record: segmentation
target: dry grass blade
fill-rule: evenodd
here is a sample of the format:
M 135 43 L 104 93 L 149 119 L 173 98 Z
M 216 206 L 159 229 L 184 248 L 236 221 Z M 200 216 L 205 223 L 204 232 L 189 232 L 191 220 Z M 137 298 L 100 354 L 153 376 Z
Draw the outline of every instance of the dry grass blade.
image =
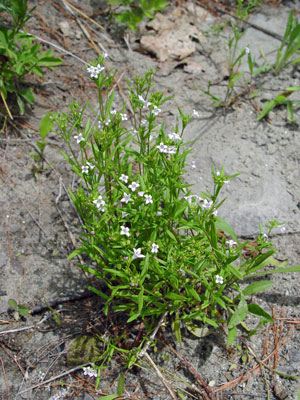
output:
M 161 380 L 169 392 L 171 396 L 174 400 L 178 400 L 175 394 L 169 384 L 159 370 L 151 358 L 146 351 L 145 353 L 144 351 L 144 357 L 148 360 L 150 364 L 153 368 L 155 371 L 157 375 Z

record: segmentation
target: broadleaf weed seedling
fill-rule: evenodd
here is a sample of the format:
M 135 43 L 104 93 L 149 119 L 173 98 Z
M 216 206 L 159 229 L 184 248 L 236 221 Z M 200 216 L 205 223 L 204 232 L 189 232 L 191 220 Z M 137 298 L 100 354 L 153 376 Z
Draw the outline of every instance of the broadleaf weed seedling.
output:
M 40 51 L 42 46 L 38 43 L 34 43 L 34 37 L 26 32 L 22 32 L 21 30 L 29 19 L 34 8 L 27 12 L 27 0 L 8 0 L 1 4 L 0 12 L 9 16 L 12 21 L 12 28 L 2 25 L 0 28 L 0 94 L 7 113 L 12 120 L 12 116 L 7 101 L 9 95 L 16 96 L 16 100 L 21 114 L 25 113 L 25 102 L 32 104 L 34 103 L 33 89 L 24 84 L 25 77 L 28 73 L 43 76 L 42 66 L 51 69 L 61 64 L 62 59 L 53 57 L 53 50 Z M 5 20 L 1 18 L 2 23 Z
M 49 128 L 58 134 L 66 143 L 68 151 L 62 153 L 80 180 L 79 188 L 70 195 L 83 222 L 80 247 L 70 254 L 69 259 L 85 253 L 95 266 L 77 265 L 82 269 L 103 282 L 106 289 L 100 289 L 95 285 L 88 288 L 105 300 L 104 314 L 113 311 L 128 316 L 127 323 L 140 319 L 145 327 L 145 334 L 138 348 L 134 348 L 124 355 L 131 365 L 136 361 L 140 350 L 161 317 L 165 315 L 170 318 L 176 337 L 180 340 L 182 324 L 191 327 L 206 326 L 216 329 L 227 321 L 229 345 L 236 338 L 238 324 L 244 323 L 249 312 L 259 318 L 261 324 L 273 319 L 258 306 L 248 305 L 244 297 L 264 290 L 270 283 L 255 282 L 243 289 L 239 286 L 245 279 L 253 277 L 259 270 L 272 263 L 271 255 L 276 251 L 261 233 L 250 257 L 244 255 L 245 243 L 239 242 L 233 230 L 217 213 L 223 201 L 219 200 L 221 189 L 232 177 L 225 174 L 224 168 L 219 171 L 212 170 L 214 188 L 212 193 L 193 194 L 184 178 L 187 156 L 191 151 L 184 142 L 184 131 L 191 117 L 179 110 L 179 117 L 174 125 L 169 128 L 159 122 L 158 116 L 168 98 L 164 98 L 162 93 L 152 90 L 152 70 L 128 83 L 132 126 L 128 127 L 130 121 L 125 106 L 118 110 L 114 108 L 114 92 L 110 88 L 115 76 L 104 69 L 102 57 L 86 71 L 98 87 L 99 110 L 73 102 L 68 113 L 57 112 L 48 114 Z M 85 114 L 88 108 L 94 114 L 95 124 Z M 289 272 L 289 268 L 279 268 L 276 272 Z M 292 270 L 300 270 L 299 265 Z

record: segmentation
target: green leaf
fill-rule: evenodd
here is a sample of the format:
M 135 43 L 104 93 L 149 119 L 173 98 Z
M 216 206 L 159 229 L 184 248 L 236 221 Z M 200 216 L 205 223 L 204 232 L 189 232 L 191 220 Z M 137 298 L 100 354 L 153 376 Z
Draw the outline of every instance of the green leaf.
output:
M 10 299 L 9 298 L 8 303 L 10 306 L 10 307 L 15 308 L 17 308 L 17 303 L 14 299 Z
M 97 289 L 93 287 L 88 285 L 87 288 L 91 291 L 96 294 L 100 297 L 106 300 L 109 299 L 109 296 L 108 296 L 102 292 Z
M 229 319 L 228 324 L 228 329 L 231 329 L 241 323 L 246 317 L 248 313 L 248 307 L 243 295 L 242 296 L 242 297 L 239 304 L 236 309 L 236 310 L 231 316 Z
M 228 330 L 227 342 L 227 346 L 229 346 L 235 341 L 237 334 L 237 328 L 235 327 L 232 328 Z
M 28 103 L 32 104 L 34 103 L 34 99 L 33 90 L 32 88 L 28 88 L 24 89 L 20 89 L 19 91 L 19 93 Z
M 112 395 L 102 396 L 99 398 L 97 399 L 100 400 L 113 400 L 119 398 L 117 397 L 121 397 L 117 394 L 116 395 Z
M 28 307 L 22 305 L 18 305 L 18 307 L 17 308 L 19 313 L 23 316 L 25 316 L 29 314 L 30 310 Z
M 253 303 L 248 305 L 248 309 L 250 313 L 260 317 L 269 322 L 274 322 L 273 318 L 265 311 L 259 306 L 258 305 Z
M 117 389 L 117 393 L 120 397 L 123 393 L 124 389 L 124 373 L 121 373 L 120 376 L 118 383 Z
M 278 273 L 285 273 L 296 272 L 300 272 L 300 265 L 296 266 L 288 267 L 286 267 L 273 270 L 264 271 L 257 273 L 249 275 L 249 278 L 265 275 L 273 274 Z
M 62 61 L 62 59 L 61 58 L 49 57 L 42 57 L 44 58 L 39 58 L 38 64 L 40 65 L 38 66 L 42 66 L 50 68 L 55 67 L 61 65 Z
M 140 317 L 140 313 L 136 313 L 132 315 L 127 321 L 127 323 L 129 323 L 133 321 L 134 320 L 135 320 Z
M 181 344 L 182 340 L 181 337 L 180 322 L 179 315 L 180 314 L 176 313 L 175 318 L 172 322 L 172 328 L 174 332 L 176 338 L 179 343 Z
M 239 242 L 237 237 L 233 229 L 226 221 L 219 217 L 216 217 L 216 221 L 215 224 L 216 228 L 223 231 L 231 236 L 234 241 L 238 243 Z
M 247 286 L 243 291 L 244 296 L 246 296 L 261 292 L 265 291 L 266 289 L 270 287 L 273 283 L 272 281 L 258 281 L 260 282 L 255 282 Z
M 41 137 L 43 140 L 47 137 L 48 133 L 52 130 L 54 122 L 52 113 L 47 113 L 42 119 L 40 125 L 40 133 Z
M 144 288 L 142 288 L 139 293 L 138 296 L 138 313 L 140 314 L 143 308 L 144 291 Z
M 25 110 L 25 105 L 22 99 L 17 95 L 17 101 L 19 108 L 21 116 L 22 115 L 24 114 Z

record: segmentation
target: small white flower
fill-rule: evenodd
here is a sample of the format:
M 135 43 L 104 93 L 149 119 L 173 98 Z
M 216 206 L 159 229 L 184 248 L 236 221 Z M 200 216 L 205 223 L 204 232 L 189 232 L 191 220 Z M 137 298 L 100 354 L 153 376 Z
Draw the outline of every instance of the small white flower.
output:
M 266 233 L 262 233 L 264 234 L 261 236 L 263 236 L 263 240 L 268 240 L 268 235 Z
M 215 210 L 211 213 L 215 216 L 219 215 L 218 214 L 218 210 Z
M 81 167 L 81 170 L 83 174 L 87 174 L 89 171 L 89 167 L 85 165 Z
M 180 135 L 178 133 L 174 132 L 170 133 L 169 132 L 168 136 L 170 139 L 176 142 L 180 141 L 181 139 Z
M 158 216 L 162 216 L 162 212 L 160 211 L 159 211 L 155 214 Z
M 250 53 L 250 49 L 247 47 L 245 47 L 245 53 L 248 54 Z
M 148 109 L 151 104 L 151 103 L 146 100 L 140 95 L 138 96 L 139 100 L 143 103 L 143 109 Z
M 280 229 L 280 230 L 283 234 L 286 230 L 286 227 L 285 226 L 281 226 Z
M 112 114 L 110 115 L 114 115 L 118 112 L 117 111 L 116 109 L 112 109 L 110 113 Z
M 128 181 L 128 176 L 124 174 L 123 173 L 119 179 L 125 183 L 129 182 Z
M 86 162 L 86 164 L 89 168 L 90 169 L 92 170 L 96 167 L 94 165 L 88 162 Z
M 157 244 L 153 243 L 151 249 L 151 253 L 158 253 L 159 246 Z
M 103 52 L 102 55 L 104 59 L 108 58 L 109 56 L 110 55 L 106 52 Z
M 128 119 L 128 118 L 127 114 L 124 114 L 120 113 L 120 114 L 122 121 L 127 121 Z
M 230 248 L 231 248 L 236 245 L 238 244 L 233 240 L 229 239 L 231 240 L 227 240 L 226 243 Z
M 94 370 L 90 367 L 85 367 L 83 368 L 84 374 L 85 375 L 87 375 L 91 377 L 97 377 L 97 370 Z
M 191 162 L 191 168 L 194 169 L 196 168 L 196 164 L 194 160 L 192 161 Z
M 147 120 L 143 119 L 142 119 L 140 124 L 142 125 L 140 126 L 145 126 L 147 124 Z
M 191 114 L 195 117 L 199 118 L 200 116 L 199 112 L 195 110 L 193 110 L 193 114 Z
M 150 204 L 153 203 L 152 196 L 153 195 L 145 195 L 145 202 L 146 204 Z
M 161 111 L 161 109 L 160 109 L 156 106 L 154 104 L 154 107 L 152 111 L 155 116 L 157 116 Z
M 145 258 L 145 255 L 141 254 L 141 248 L 135 249 L 134 247 L 133 250 L 134 252 L 133 259 L 141 258 Z
M 105 202 L 102 197 L 103 196 L 99 195 L 98 199 L 94 200 L 93 202 L 99 210 L 103 212 L 104 210 Z
M 98 78 L 98 75 L 104 70 L 104 66 L 103 68 L 99 63 L 96 67 L 92 66 L 90 66 L 87 68 L 87 72 L 90 74 L 90 78 Z
M 144 196 L 144 192 L 143 191 L 139 191 L 138 194 L 139 197 L 143 197 Z
M 222 279 L 224 278 L 218 275 L 216 275 L 215 279 L 216 277 L 216 283 L 219 284 L 223 284 L 224 280 Z
M 128 237 L 130 236 L 129 229 L 129 228 L 123 225 L 122 227 L 121 225 L 121 230 L 120 234 L 122 235 L 126 235 Z
M 78 144 L 83 141 L 84 141 L 84 139 L 81 133 L 79 135 L 75 135 L 74 138 L 76 139 L 77 143 Z
M 133 183 L 128 186 L 133 192 L 135 192 L 135 190 L 141 185 L 137 182 L 131 182 Z
M 201 207 L 207 210 L 210 209 L 213 203 L 212 201 L 209 201 L 205 199 L 201 202 L 200 206 L 201 204 Z
M 167 151 L 168 154 L 176 154 L 177 150 L 176 146 L 168 146 Z
M 167 146 L 163 143 L 162 142 L 157 146 L 155 147 L 162 153 L 166 153 L 168 150 L 168 146 Z
M 128 213 L 123 211 L 122 214 L 122 218 L 124 218 L 129 215 Z
M 121 202 L 125 202 L 124 203 L 128 204 L 128 202 L 132 201 L 131 196 L 131 194 L 128 194 L 124 192 L 123 197 L 121 200 Z

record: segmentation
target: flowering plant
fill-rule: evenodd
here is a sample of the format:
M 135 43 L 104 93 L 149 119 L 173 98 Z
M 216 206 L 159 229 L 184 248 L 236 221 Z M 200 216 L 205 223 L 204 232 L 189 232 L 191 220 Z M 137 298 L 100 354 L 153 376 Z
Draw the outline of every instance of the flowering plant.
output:
M 230 344 L 235 338 L 238 324 L 243 323 L 248 313 L 258 316 L 262 324 L 273 320 L 271 316 L 255 304 L 247 305 L 245 297 L 264 290 L 272 284 L 269 280 L 254 282 L 242 289 L 239 283 L 246 278 L 256 276 L 258 270 L 272 263 L 272 255 L 275 251 L 262 232 L 253 245 L 239 242 L 232 228 L 216 214 L 222 203 L 219 199 L 221 189 L 233 176 L 227 176 L 224 171 L 212 171 L 214 186 L 213 193 L 193 194 L 183 178 L 187 166 L 186 159 L 190 150 L 184 144 L 184 130 L 192 116 L 186 115 L 179 109 L 179 117 L 173 127 L 159 122 L 159 116 L 168 98 L 164 98 L 162 93 L 151 91 L 153 71 L 128 83 L 132 126 L 129 125 L 129 116 L 125 111 L 125 106 L 120 110 L 113 109 L 114 91 L 110 90 L 114 77 L 103 69 L 103 57 L 87 71 L 99 89 L 99 111 L 92 110 L 96 123 L 84 118 L 86 106 L 82 108 L 74 101 L 70 106 L 70 113 L 50 113 L 43 118 L 41 125 L 42 132 L 53 130 L 54 124 L 57 132 L 67 144 L 70 153 L 62 153 L 80 180 L 80 185 L 75 193 L 69 193 L 82 221 L 81 245 L 68 258 L 84 254 L 94 261 L 94 266 L 79 265 L 83 270 L 104 282 L 106 288 L 88 287 L 105 300 L 105 314 L 111 306 L 115 312 L 128 313 L 128 323 L 137 319 L 142 319 L 148 334 L 162 316 L 169 316 L 176 336 L 179 340 L 182 325 L 196 334 L 198 325 L 207 325 L 216 328 L 227 321 Z M 272 272 L 284 272 L 292 269 L 280 268 Z M 76 143 L 80 148 L 78 157 L 75 151 Z M 270 226 L 269 233 L 276 224 Z

